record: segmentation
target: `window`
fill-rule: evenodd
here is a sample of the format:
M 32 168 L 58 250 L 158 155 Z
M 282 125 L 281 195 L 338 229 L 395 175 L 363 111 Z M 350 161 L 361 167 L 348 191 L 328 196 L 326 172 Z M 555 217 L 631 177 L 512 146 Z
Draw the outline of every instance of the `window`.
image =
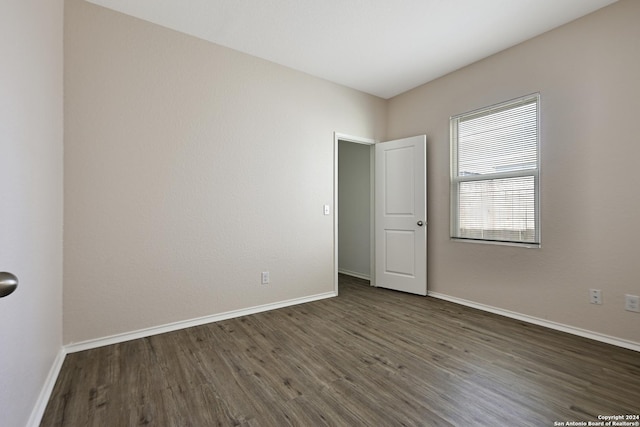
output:
M 511 243 L 537 247 L 540 243 L 539 196 L 539 93 L 471 112 L 451 117 L 451 236 L 455 239 L 491 242 Z

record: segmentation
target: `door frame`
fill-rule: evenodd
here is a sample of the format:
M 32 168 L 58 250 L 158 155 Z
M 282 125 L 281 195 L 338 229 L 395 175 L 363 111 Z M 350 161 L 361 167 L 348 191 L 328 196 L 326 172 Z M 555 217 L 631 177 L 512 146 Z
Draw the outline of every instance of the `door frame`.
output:
M 378 142 L 372 139 L 334 132 L 334 155 L 333 204 L 334 208 L 333 223 L 333 241 L 334 249 L 333 257 L 334 279 L 334 292 L 338 296 L 338 244 L 339 240 L 338 225 L 338 190 L 339 192 L 338 180 L 339 142 L 342 141 L 366 145 L 370 147 L 370 205 L 369 209 L 370 223 L 370 283 L 372 287 L 375 282 L 375 220 L 374 216 L 375 200 L 375 154 L 374 145 Z

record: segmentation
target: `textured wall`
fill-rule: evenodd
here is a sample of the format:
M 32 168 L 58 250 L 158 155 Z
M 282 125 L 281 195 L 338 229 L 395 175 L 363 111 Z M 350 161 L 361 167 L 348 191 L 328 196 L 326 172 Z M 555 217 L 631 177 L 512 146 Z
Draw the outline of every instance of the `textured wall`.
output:
M 385 134 L 386 101 L 78 0 L 67 0 L 65 12 L 65 246 L 64 342 L 70 343 L 213 314 L 333 291 L 333 219 L 322 214 L 322 206 L 333 200 L 333 131 L 378 138 Z M 270 270 L 272 284 L 260 286 L 260 271 Z
M 62 240 L 63 178 L 62 161 L 63 139 L 63 48 L 62 44 L 63 0 L 11 0 L 0 3 L 0 270 L 17 274 L 20 284 L 14 293 L 0 300 L 0 423 L 4 426 L 25 426 L 62 344 Z
M 342 141 L 339 143 L 338 194 L 338 208 L 339 212 L 338 221 L 339 236 L 338 261 L 339 270 L 349 273 L 355 273 L 362 276 L 369 277 L 371 272 L 370 261 L 371 255 L 370 251 L 371 223 L 370 219 L 371 211 L 371 162 L 370 153 L 373 146 Z
M 640 150 L 637 113 L 640 109 L 640 26 L 636 23 L 640 13 L 640 2 L 629 0 L 616 3 L 592 14 L 392 99 L 389 103 L 389 138 L 424 133 L 428 134 L 429 290 L 629 340 L 640 343 L 640 314 L 623 311 L 624 293 L 640 295 L 640 273 L 636 246 L 640 233 L 637 220 L 640 207 L 637 179 Z M 449 116 L 534 92 L 541 93 L 541 191 L 542 249 L 535 249 L 453 242 L 449 238 Z M 602 289 L 604 305 L 591 305 L 588 301 L 588 288 Z

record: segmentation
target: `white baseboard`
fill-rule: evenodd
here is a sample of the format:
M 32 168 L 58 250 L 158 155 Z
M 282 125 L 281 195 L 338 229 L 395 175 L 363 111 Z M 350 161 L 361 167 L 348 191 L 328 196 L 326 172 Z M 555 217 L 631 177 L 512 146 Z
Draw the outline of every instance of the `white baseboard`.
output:
M 358 278 L 370 281 L 371 279 L 369 275 L 367 275 L 360 273 L 342 269 L 338 269 L 338 273 Z
M 64 348 L 61 348 L 56 357 L 51 368 L 28 421 L 27 427 L 38 427 L 40 424 L 52 392 L 63 364 L 66 354 Z
M 428 292 L 428 296 L 444 300 L 458 304 L 504 316 L 556 330 L 610 344 L 621 347 L 640 352 L 640 343 L 635 342 L 567 325 L 499 308 L 471 301 L 434 292 Z
M 218 314 L 187 320 L 162 325 L 95 339 L 74 343 L 67 344 L 64 348 L 66 353 L 72 353 L 146 337 L 187 328 L 243 316 L 286 307 L 333 297 L 338 296 L 334 291 L 325 293 L 273 303 L 243 309 L 230 311 Z

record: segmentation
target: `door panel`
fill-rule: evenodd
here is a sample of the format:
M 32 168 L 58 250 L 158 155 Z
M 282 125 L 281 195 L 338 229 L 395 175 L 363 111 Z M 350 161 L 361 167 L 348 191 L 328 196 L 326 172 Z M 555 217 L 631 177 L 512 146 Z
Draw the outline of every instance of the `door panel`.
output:
M 410 146 L 396 149 L 388 149 L 384 151 L 385 161 L 384 167 L 386 171 L 384 183 L 385 205 L 385 217 L 414 215 L 414 195 L 413 180 L 414 172 L 413 167 L 414 147 Z
M 411 277 L 415 277 L 415 267 L 414 238 L 415 240 L 414 232 L 402 230 L 385 230 L 385 272 Z
M 427 237 L 426 222 L 426 136 L 422 135 L 403 139 L 376 144 L 375 177 L 375 218 L 376 286 L 423 295 L 427 293 L 426 274 L 426 241 Z

